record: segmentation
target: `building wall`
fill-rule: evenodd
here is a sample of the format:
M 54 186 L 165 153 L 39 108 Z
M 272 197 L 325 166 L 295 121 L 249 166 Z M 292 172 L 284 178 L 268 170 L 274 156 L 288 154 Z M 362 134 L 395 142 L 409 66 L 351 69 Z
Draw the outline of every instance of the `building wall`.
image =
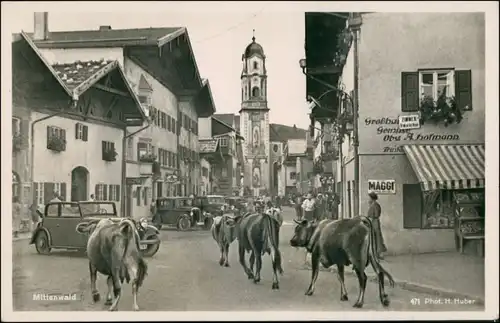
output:
M 211 166 L 208 160 L 201 158 L 200 161 L 200 169 L 206 168 L 207 170 L 207 176 L 203 176 L 203 173 L 201 173 L 200 182 L 200 188 L 199 195 L 207 195 L 211 193 L 212 191 L 211 187 L 210 178 Z
M 199 187 L 200 170 L 199 163 L 191 164 L 181 161 L 181 174 L 182 174 L 188 177 L 184 180 L 185 194 L 196 194 Z M 181 130 L 179 138 L 179 144 L 192 150 L 198 153 L 199 152 L 198 143 L 198 136 L 181 126 Z M 179 102 L 179 111 L 189 116 L 191 120 L 198 122 L 198 116 L 194 104 L 194 96 L 189 98 L 182 98 Z
M 206 117 L 208 118 L 198 118 L 199 126 L 199 138 L 202 139 L 207 139 L 212 137 L 212 118 L 210 117 Z
M 122 142 L 124 134 L 123 130 L 118 128 L 60 117 L 57 116 L 37 123 L 34 128 L 34 158 L 36 162 L 34 166 L 34 183 L 66 183 L 66 200 L 71 200 L 72 170 L 77 167 L 84 167 L 88 172 L 87 195 L 94 193 L 96 184 L 121 185 L 122 166 L 120 160 L 122 153 Z M 58 152 L 47 149 L 47 126 L 55 126 L 66 130 L 66 151 Z M 112 162 L 102 160 L 102 140 L 113 142 L 117 153 L 117 160 Z M 88 141 L 84 141 L 75 139 L 75 124 L 78 122 L 88 126 Z M 32 112 L 32 120 L 36 120 L 49 115 L 40 112 Z M 120 202 L 116 201 L 117 210 L 120 211 Z M 53 166 L 57 164 L 57 170 Z
M 363 15 L 359 45 L 359 95 L 360 213 L 365 215 L 368 207 L 367 184 L 368 179 L 393 179 L 396 183 L 396 194 L 392 195 L 379 194 L 379 201 L 382 207 L 382 229 L 389 253 L 426 252 L 455 249 L 452 229 L 403 229 L 403 206 L 402 185 L 417 183 L 417 178 L 406 157 L 399 147 L 404 144 L 439 144 L 484 143 L 484 66 L 485 62 L 484 49 L 484 13 L 376 13 Z M 470 69 L 472 78 L 472 111 L 465 112 L 464 119 L 460 124 L 450 124 L 447 128 L 442 124 L 425 123 L 420 129 L 412 130 L 413 140 L 405 134 L 387 135 L 386 129 L 398 128 L 397 119 L 401 112 L 402 72 L 413 72 L 419 69 L 437 69 L 439 68 Z M 345 168 L 345 181 L 354 180 L 353 165 L 350 157 L 351 147 L 347 139 L 342 148 L 348 162 Z M 347 89 L 352 88 L 352 62 L 349 58 L 344 70 L 343 81 Z M 449 135 L 449 137 L 430 141 L 432 135 Z M 348 208 L 348 201 L 344 195 L 344 205 Z M 418 44 L 431 44 L 429 48 Z M 383 39 L 393 39 L 389 44 Z M 381 120 L 388 117 L 389 122 Z M 344 194 L 347 188 L 344 184 Z
M 108 60 L 118 60 L 122 66 L 124 65 L 123 48 L 113 47 L 115 48 L 77 48 L 59 49 L 55 49 L 41 48 L 40 51 L 43 55 L 48 61 L 51 65 L 57 63 L 61 64 L 68 63 L 72 63 L 78 61 L 99 60 L 103 59 Z
M 21 141 L 20 151 L 12 151 L 12 170 L 17 176 L 19 180 L 17 191 L 12 194 L 17 193 L 21 202 L 28 205 L 32 203 L 31 187 L 30 160 L 30 137 L 31 129 L 30 131 L 31 117 L 30 110 L 25 107 L 16 107 L 12 109 L 12 116 L 20 121 L 19 124 L 19 129 L 13 129 L 13 132 L 19 130 L 19 134 L 21 137 Z

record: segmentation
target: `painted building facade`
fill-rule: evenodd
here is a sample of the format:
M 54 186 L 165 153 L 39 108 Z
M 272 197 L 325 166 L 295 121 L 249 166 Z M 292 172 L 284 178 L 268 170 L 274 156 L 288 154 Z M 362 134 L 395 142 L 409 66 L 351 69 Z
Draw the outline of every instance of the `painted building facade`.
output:
M 64 201 L 87 201 L 94 192 L 96 200 L 115 202 L 118 212 L 123 198 L 122 189 L 124 183 L 122 161 L 124 139 L 127 127 L 144 121 L 145 116 L 138 100 L 128 83 L 117 61 L 83 61 L 61 64 L 49 64 L 27 34 L 16 35 L 12 44 L 13 56 L 13 131 L 22 139 L 13 153 L 13 172 L 19 174 L 22 186 L 14 192 L 25 204 L 45 204 L 57 195 Z M 100 88 L 104 80 L 113 80 L 115 93 L 104 91 Z
M 382 207 L 382 229 L 389 253 L 426 252 L 455 249 L 455 214 L 450 211 L 452 194 L 470 192 L 484 195 L 485 75 L 485 18 L 483 13 L 363 13 L 359 41 L 359 119 L 360 213 L 365 215 L 368 207 L 368 190 L 379 190 L 379 202 Z M 343 195 L 344 215 L 355 216 L 350 211 L 353 207 L 350 191 L 354 183 L 352 137 L 347 135 L 343 143 L 344 167 L 338 167 L 337 172 L 344 171 L 345 179 Z M 422 107 L 426 96 L 435 101 L 447 97 L 447 105 L 453 96 L 459 112 L 450 115 L 449 122 L 439 119 L 422 122 L 422 118 L 427 118 Z M 342 82 L 348 92 L 354 88 L 354 66 L 353 47 L 351 47 L 342 75 Z M 416 116 L 411 129 L 403 129 L 399 118 Z M 459 114 L 463 119 L 457 124 Z M 384 39 L 394 40 L 388 44 Z
M 48 36 L 35 40 L 45 57 L 52 62 L 65 62 L 77 57 L 89 60 L 116 59 L 123 68 L 127 77 L 149 117 L 149 125 L 138 126 L 128 132 L 126 147 L 126 172 L 127 182 L 125 207 L 129 216 L 139 217 L 149 215 L 149 207 L 153 199 L 164 196 L 197 194 L 200 186 L 201 173 L 198 142 L 198 117 L 211 115 L 214 111 L 211 94 L 199 74 L 186 28 L 159 28 L 114 30 L 109 26 L 102 26 L 97 30 L 91 30 L 80 32 L 46 32 Z

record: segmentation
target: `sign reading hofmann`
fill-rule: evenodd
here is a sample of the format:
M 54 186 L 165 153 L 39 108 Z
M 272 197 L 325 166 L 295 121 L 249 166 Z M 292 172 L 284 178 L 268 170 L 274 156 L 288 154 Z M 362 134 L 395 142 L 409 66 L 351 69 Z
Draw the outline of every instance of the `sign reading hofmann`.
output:
M 368 180 L 368 190 L 369 192 L 373 192 L 379 194 L 396 194 L 395 181 L 396 180 Z

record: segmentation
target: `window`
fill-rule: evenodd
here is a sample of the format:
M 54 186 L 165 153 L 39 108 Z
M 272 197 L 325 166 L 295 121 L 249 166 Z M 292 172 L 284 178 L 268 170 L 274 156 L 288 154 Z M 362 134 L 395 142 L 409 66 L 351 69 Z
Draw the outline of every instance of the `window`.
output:
M 127 139 L 127 146 L 126 155 L 127 159 L 131 160 L 133 159 L 133 155 L 134 151 L 133 148 L 133 144 L 134 142 L 132 137 L 131 137 Z
M 254 61 L 253 64 L 253 68 L 254 70 L 258 69 L 258 62 Z
M 66 148 L 66 130 L 58 127 L 52 126 L 47 126 L 47 148 L 50 149 L 58 151 L 64 151 Z
M 218 139 L 220 140 L 220 146 L 223 147 L 227 147 L 228 145 L 228 139 L 226 138 L 222 138 Z
M 140 103 L 146 107 L 147 107 L 151 106 L 152 102 L 152 100 L 151 93 L 142 93 L 138 95 L 139 101 Z
M 290 180 L 296 180 L 297 176 L 297 173 L 295 172 L 290 172 Z
M 175 134 L 176 132 L 176 120 L 173 118 L 171 118 L 171 132 Z
M 274 144 L 273 146 L 273 150 L 276 154 L 278 152 L 279 148 L 280 147 L 276 144 Z
M 120 185 L 115 185 L 111 184 L 110 186 L 109 184 L 109 191 L 108 200 L 111 201 L 120 201 Z
M 155 148 L 152 144 L 148 142 L 140 141 L 137 145 L 137 156 L 139 161 L 141 158 L 142 157 L 149 154 L 154 154 L 155 152 Z
M 15 136 L 20 135 L 21 129 L 21 120 L 17 118 L 13 117 L 12 120 L 12 136 Z
M 143 190 L 143 197 L 144 205 L 147 206 L 148 204 L 148 195 L 150 194 L 149 189 L 148 187 L 144 187 Z
M 436 100 L 442 95 L 449 97 L 454 96 L 457 107 L 463 110 L 472 110 L 472 97 L 471 74 L 471 70 L 438 69 L 436 70 L 423 70 L 416 72 L 402 72 L 402 95 L 401 99 L 403 112 L 416 112 L 420 110 L 420 103 L 421 99 L 427 96 Z
M 171 118 L 168 114 L 167 116 L 167 125 L 166 129 L 170 132 L 172 128 L 171 125 Z
M 254 98 L 259 97 L 260 93 L 260 89 L 257 87 L 253 87 L 252 90 L 252 97 Z
M 162 122 L 161 126 L 163 129 L 167 129 L 167 114 L 163 112 L 162 113 Z
M 88 142 L 88 126 L 84 125 L 80 123 L 76 123 L 75 130 L 75 137 L 77 140 L 79 139 L 86 142 L 87 140 Z
M 96 184 L 95 189 L 95 199 L 98 201 L 106 201 L 108 200 L 108 196 L 107 185 L 105 184 Z
M 59 215 L 59 204 L 52 204 L 54 205 L 49 205 L 47 208 L 47 213 L 46 211 L 48 217 L 58 217 Z
M 204 167 L 202 167 L 202 171 L 201 169 L 202 175 L 204 177 L 208 177 L 208 168 Z
M 102 159 L 106 161 L 111 161 L 115 160 L 116 154 L 114 142 L 106 141 L 102 141 Z

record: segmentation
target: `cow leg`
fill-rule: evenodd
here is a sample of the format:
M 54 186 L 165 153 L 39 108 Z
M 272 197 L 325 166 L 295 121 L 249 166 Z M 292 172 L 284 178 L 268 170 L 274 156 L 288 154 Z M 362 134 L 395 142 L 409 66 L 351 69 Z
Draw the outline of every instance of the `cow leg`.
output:
M 224 246 L 224 266 L 226 267 L 230 267 L 229 262 L 229 254 L 228 256 L 229 251 L 229 247 L 230 247 L 229 243 L 226 243 Z
M 108 291 L 107 293 L 105 305 L 112 305 L 113 299 L 113 281 L 112 276 L 108 276 L 107 281 Z
M 337 275 L 341 285 L 341 296 L 340 300 L 343 301 L 347 301 L 348 299 L 347 291 L 345 286 L 344 277 L 344 269 L 345 269 L 344 265 L 338 264 L 337 265 Z
M 119 269 L 117 270 L 113 270 L 112 276 L 113 286 L 113 290 L 114 296 L 115 298 L 113 303 L 109 309 L 109 311 L 116 311 L 117 309 L 118 304 L 121 297 L 121 284 L 119 274 Z
M 353 307 L 360 308 L 363 306 L 364 302 L 364 296 L 366 287 L 367 277 L 364 271 L 359 270 L 356 266 L 355 271 L 358 278 L 359 286 L 360 288 L 358 298 L 356 302 Z
M 311 256 L 312 268 L 312 275 L 310 284 L 308 289 L 305 294 L 305 295 L 309 296 L 313 295 L 315 287 L 315 284 L 318 277 L 319 271 L 319 263 L 320 261 L 319 252 L 314 250 Z
M 282 274 L 283 271 L 281 267 L 281 255 L 280 251 L 273 248 L 271 248 L 271 256 L 273 268 L 273 280 L 272 289 L 279 289 L 279 280 L 277 272 L 279 271 Z
M 255 258 L 254 254 L 255 253 L 251 252 L 249 260 L 250 268 L 251 271 L 254 272 Z
M 241 246 L 239 246 L 239 261 L 244 270 L 246 275 L 247 275 L 248 279 L 253 279 L 254 277 L 254 276 L 251 270 L 247 267 L 245 259 L 245 249 Z
M 220 249 L 221 257 L 220 255 L 219 265 L 222 266 L 223 266 L 224 262 L 225 262 L 224 255 L 224 246 L 221 242 L 219 245 Z
M 97 268 L 89 262 L 89 268 L 91 285 L 91 289 L 92 297 L 94 302 L 99 302 L 100 298 L 100 295 L 96 287 L 97 272 Z
M 385 276 L 383 272 L 379 272 L 378 275 L 379 294 L 380 300 L 383 306 L 389 306 L 390 303 L 388 295 L 385 293 L 385 289 L 384 284 Z
M 260 274 L 262 266 L 262 252 L 257 252 L 259 251 L 255 250 L 251 253 L 255 254 L 255 258 L 256 262 L 255 264 L 256 266 L 255 270 L 254 283 L 256 283 L 260 282 L 261 279 Z

